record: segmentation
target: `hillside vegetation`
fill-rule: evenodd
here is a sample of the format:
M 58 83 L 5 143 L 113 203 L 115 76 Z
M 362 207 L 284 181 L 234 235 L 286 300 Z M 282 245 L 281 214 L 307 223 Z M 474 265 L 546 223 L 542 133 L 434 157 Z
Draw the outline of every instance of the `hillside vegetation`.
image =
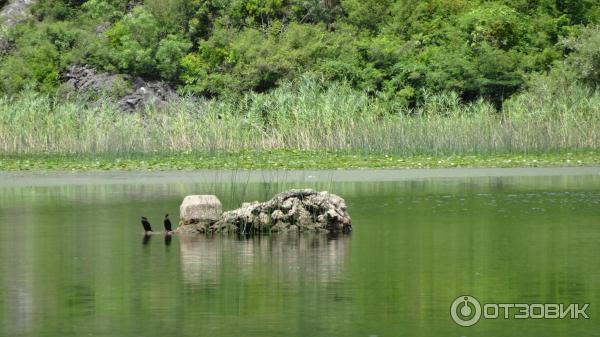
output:
M 130 166 L 141 165 L 150 158 L 162 158 L 176 168 L 176 158 L 188 155 L 214 164 L 225 158 L 256 158 L 251 165 L 233 163 L 229 167 L 370 167 L 435 166 L 511 166 L 534 154 L 533 164 L 559 165 L 598 163 L 600 140 L 600 2 L 593 0 L 499 0 L 495 1 L 437 0 L 416 1 L 398 0 L 148 0 L 141 2 L 118 0 L 40 0 L 31 10 L 34 16 L 10 29 L 0 30 L 0 156 L 0 167 L 27 168 L 30 159 L 38 163 L 77 162 L 78 158 L 103 158 L 110 163 L 115 158 L 136 158 Z M 106 74 L 121 74 L 113 92 L 128 92 L 131 79 L 167 84 L 181 96 L 167 105 L 125 113 L 108 97 L 65 94 L 65 72 L 75 64 Z M 325 164 L 310 159 L 318 152 L 331 159 Z M 187 167 L 204 167 L 194 159 Z M 447 159 L 457 155 L 469 160 Z
M 581 55 L 573 58 L 572 67 L 577 77 L 594 84 L 598 81 L 600 44 L 595 24 L 600 23 L 600 2 L 593 0 L 498 0 L 494 1 L 440 0 L 158 0 L 133 1 L 120 0 L 41 0 L 32 9 L 34 18 L 3 34 L 8 41 L 0 52 L 0 90 L 5 94 L 14 94 L 28 88 L 51 93 L 61 84 L 61 74 L 71 64 L 87 64 L 108 72 L 128 74 L 170 82 L 180 93 L 212 97 L 250 92 L 265 92 L 308 74 L 319 77 L 328 82 L 343 82 L 372 96 L 410 106 L 420 103 L 426 94 L 452 91 L 468 102 L 483 96 L 498 106 L 526 83 L 529 74 L 548 71 L 574 52 Z M 584 55 L 586 48 L 595 55 Z M 582 39 L 595 40 L 577 44 Z

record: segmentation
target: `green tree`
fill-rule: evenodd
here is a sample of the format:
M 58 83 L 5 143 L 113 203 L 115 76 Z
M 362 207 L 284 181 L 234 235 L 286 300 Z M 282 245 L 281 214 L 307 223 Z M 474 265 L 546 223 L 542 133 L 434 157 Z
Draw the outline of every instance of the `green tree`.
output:
M 600 86 L 600 25 L 585 27 L 579 36 L 564 40 L 562 44 L 571 51 L 566 60 L 566 64 L 572 71 L 577 78 L 594 87 Z
M 179 74 L 181 59 L 184 57 L 191 46 L 190 42 L 175 35 L 168 35 L 167 37 L 161 40 L 157 49 L 155 58 L 157 63 L 157 68 L 162 78 L 169 80 L 173 80 L 177 78 Z

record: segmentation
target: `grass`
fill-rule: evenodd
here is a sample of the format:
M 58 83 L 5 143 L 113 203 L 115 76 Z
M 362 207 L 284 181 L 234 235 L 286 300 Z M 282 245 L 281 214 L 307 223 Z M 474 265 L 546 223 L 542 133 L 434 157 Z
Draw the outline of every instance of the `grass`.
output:
M 91 104 L 73 100 L 56 100 L 51 97 L 28 92 L 16 97 L 0 97 L 0 170 L 53 169 L 65 170 L 108 169 L 138 170 L 161 169 L 239 168 L 246 169 L 275 168 L 377 168 L 400 167 L 491 167 L 597 165 L 600 146 L 600 93 L 575 84 L 556 89 L 541 85 L 506 101 L 503 111 L 499 112 L 483 100 L 464 105 L 456 94 L 424 95 L 423 101 L 417 108 L 409 109 L 390 100 L 373 97 L 342 84 L 326 85 L 312 79 L 288 84 L 268 93 L 250 93 L 238 98 L 206 99 L 181 99 L 160 111 L 149 109 L 141 113 L 123 113 L 108 104 Z

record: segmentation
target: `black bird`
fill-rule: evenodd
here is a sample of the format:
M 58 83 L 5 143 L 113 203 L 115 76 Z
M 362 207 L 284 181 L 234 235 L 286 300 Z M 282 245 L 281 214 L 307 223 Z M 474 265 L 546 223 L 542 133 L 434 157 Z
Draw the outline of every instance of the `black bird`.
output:
M 171 222 L 169 218 L 169 214 L 166 214 L 164 220 L 164 227 L 166 231 L 166 234 L 170 234 L 171 231 L 172 233 L 172 226 Z
M 147 218 L 143 216 L 141 218 L 141 222 L 143 226 L 145 233 L 152 232 L 152 229 L 150 224 Z

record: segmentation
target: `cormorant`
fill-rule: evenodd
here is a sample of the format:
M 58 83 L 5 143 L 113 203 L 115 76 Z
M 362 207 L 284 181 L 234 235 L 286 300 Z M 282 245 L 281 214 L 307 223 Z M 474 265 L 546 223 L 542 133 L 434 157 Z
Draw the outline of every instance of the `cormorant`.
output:
M 171 222 L 169 218 L 169 214 L 166 214 L 164 220 L 164 226 L 166 233 L 166 234 L 170 234 L 172 231 L 172 226 Z
M 147 218 L 143 216 L 141 218 L 141 222 L 143 226 L 145 233 L 152 232 L 152 229 L 150 224 Z

